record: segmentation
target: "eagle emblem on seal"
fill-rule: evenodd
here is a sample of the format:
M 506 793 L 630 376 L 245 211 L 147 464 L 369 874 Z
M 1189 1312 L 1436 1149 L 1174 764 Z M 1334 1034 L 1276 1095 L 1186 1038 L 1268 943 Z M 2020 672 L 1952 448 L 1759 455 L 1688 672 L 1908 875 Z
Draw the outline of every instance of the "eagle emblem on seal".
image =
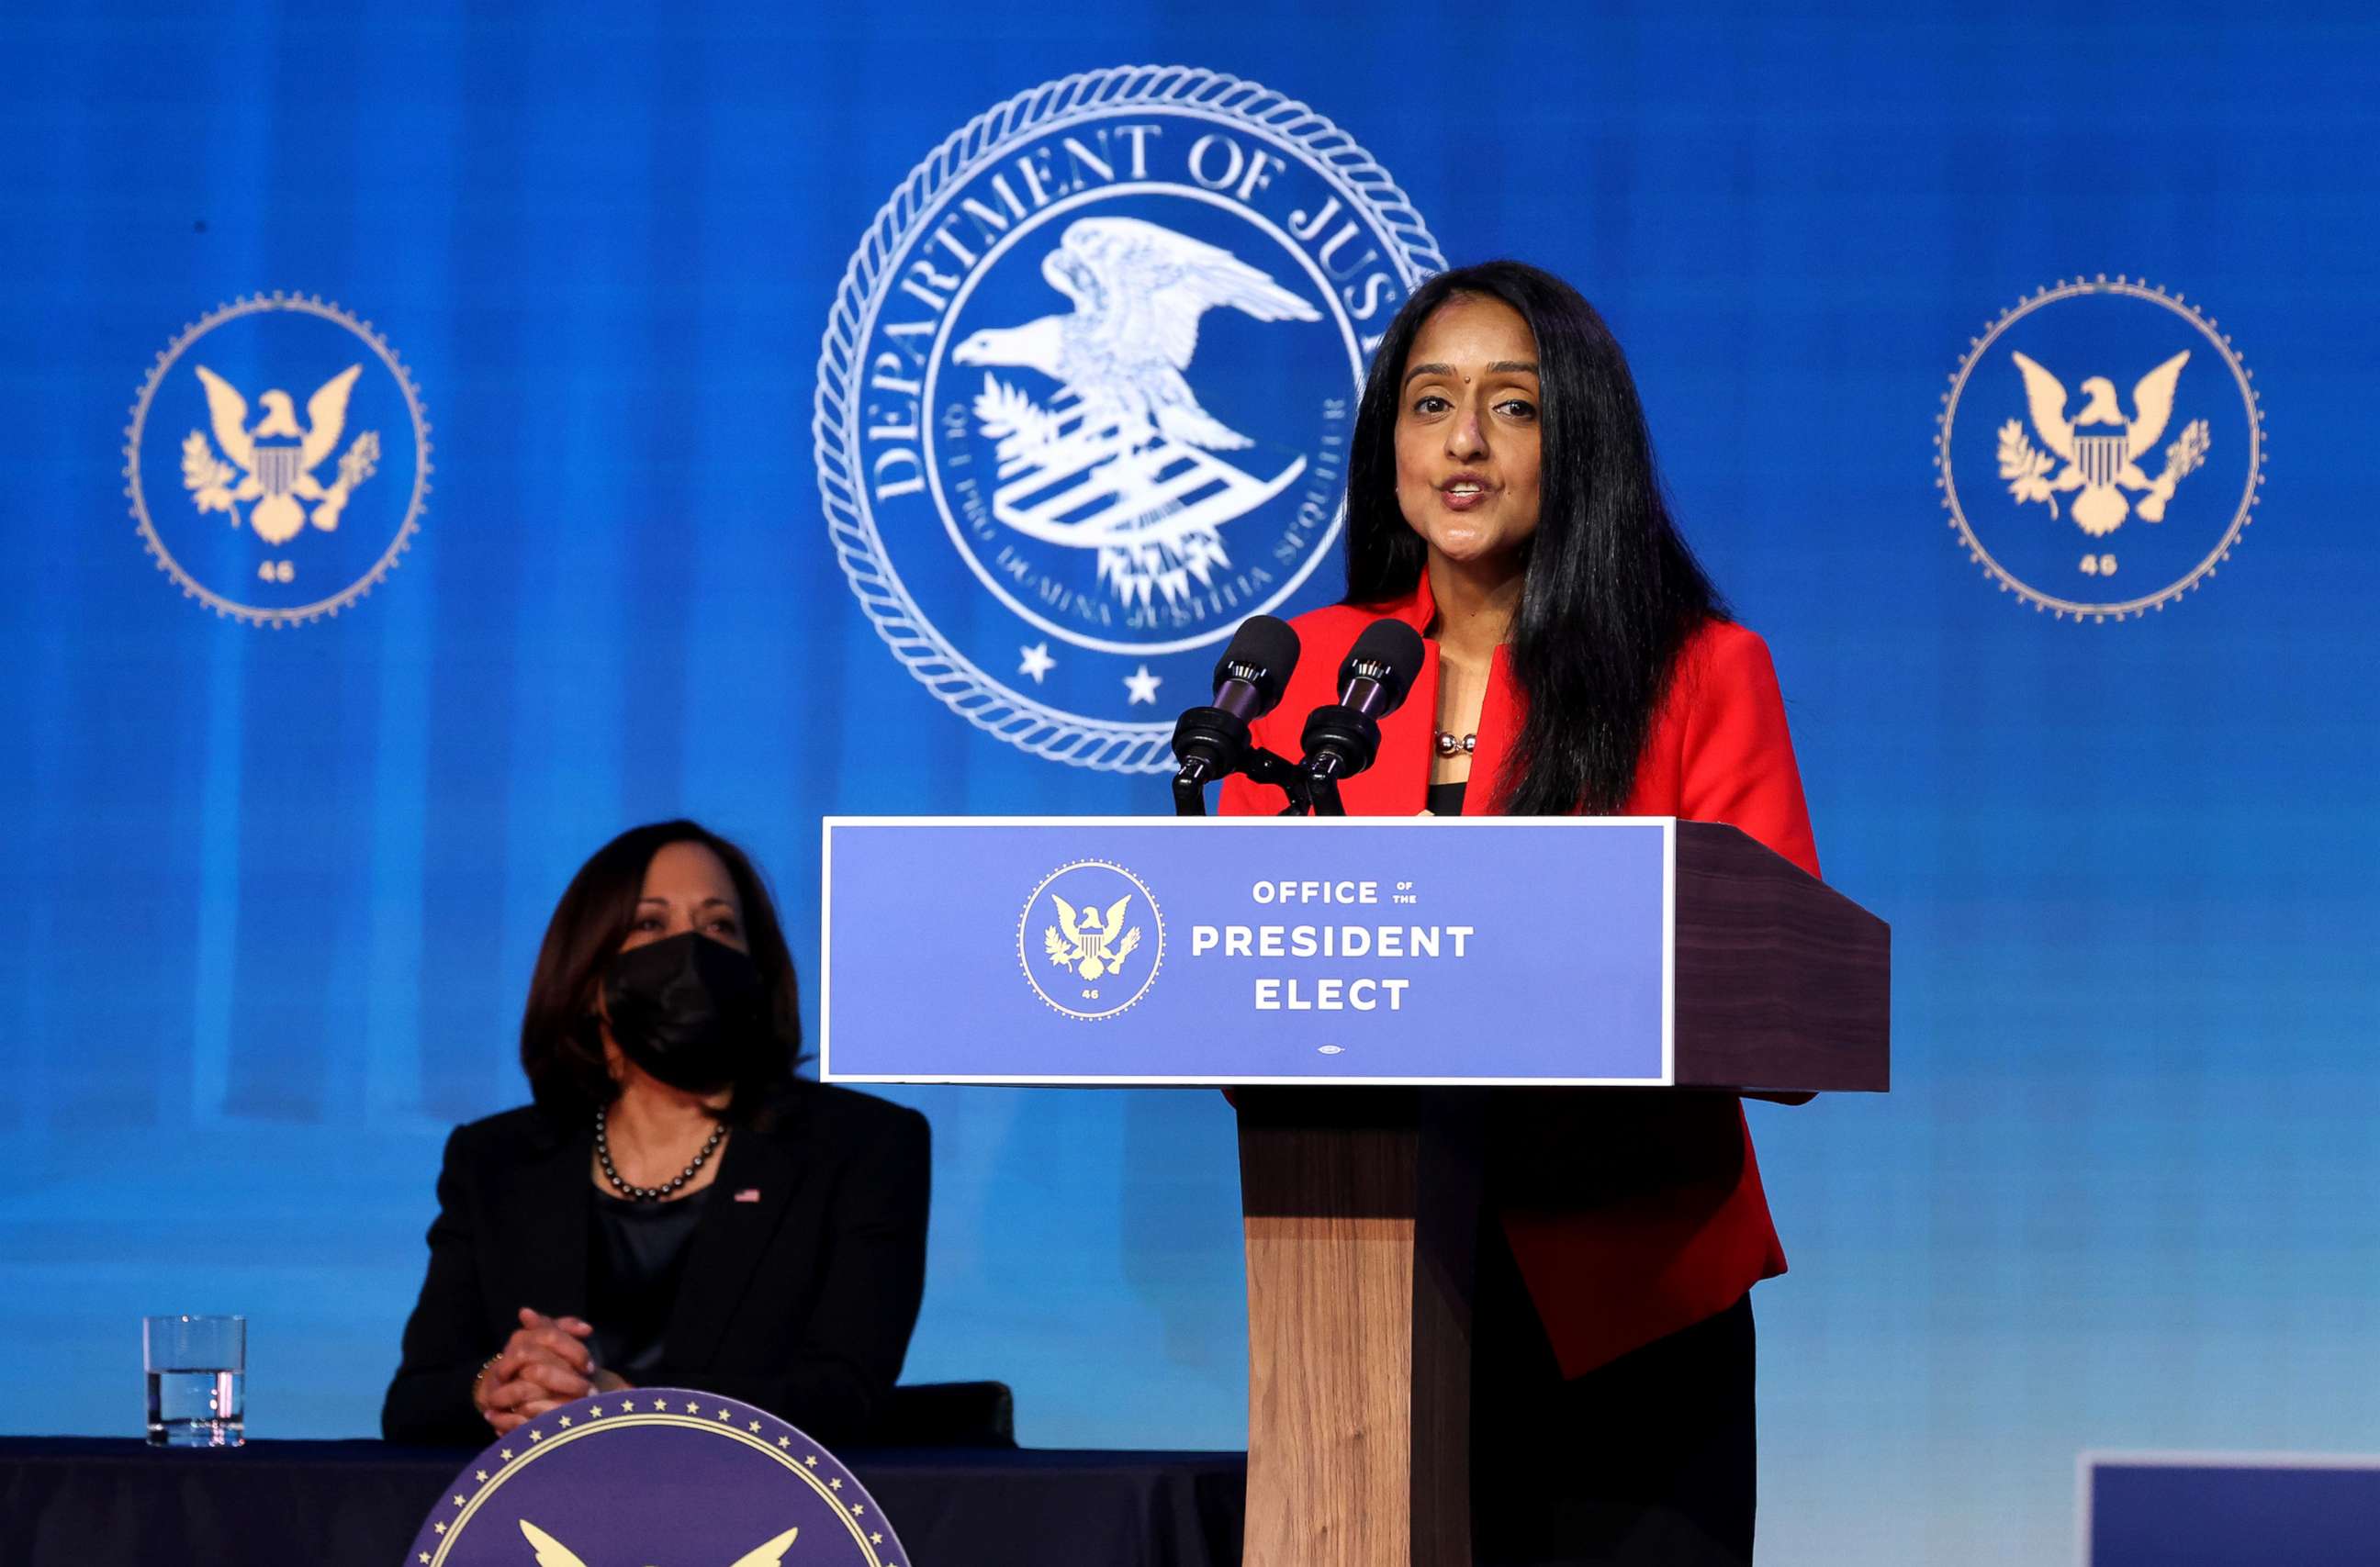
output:
M 200 513 L 227 512 L 235 528 L 241 524 L 240 503 L 253 503 L 244 521 L 269 545 L 278 546 L 296 537 L 309 522 L 322 531 L 335 530 L 351 491 L 372 474 L 381 456 L 377 431 L 361 431 L 340 458 L 334 481 L 325 486 L 313 474 L 337 446 L 344 432 L 349 398 L 362 367 L 349 366 L 315 391 L 307 402 L 307 424 L 299 426 L 291 395 L 275 387 L 260 395 L 265 416 L 249 425 L 248 401 L 227 381 L 201 364 L 194 370 L 205 391 L 214 442 L 194 428 L 183 443 L 183 481 Z M 299 503 L 315 502 L 310 514 Z
M 1139 218 L 1097 217 L 1071 223 L 1040 268 L 1043 279 L 1071 302 L 1073 311 L 972 333 L 952 353 L 957 366 L 1031 369 L 1057 383 L 1061 391 L 1047 407 L 988 370 L 973 408 L 983 434 L 996 442 L 1000 473 L 992 510 L 1002 523 L 1042 542 L 1098 550 L 1098 575 L 1123 602 L 1178 601 L 1208 584 L 1215 569 L 1230 565 L 1220 529 L 1294 482 L 1306 466 L 1302 456 L 1276 476 L 1262 478 L 1214 455 L 1255 444 L 1201 406 L 1186 377 L 1206 311 L 1226 306 L 1262 322 L 1319 321 L 1314 307 L 1230 251 Z
M 2047 452 L 2034 447 L 2021 421 L 2010 419 L 1999 431 L 1999 470 L 2019 504 L 2047 503 L 2054 519 L 2058 516 L 2058 495 L 2071 493 L 2070 520 L 2095 540 L 2116 531 L 2135 511 L 2146 523 L 2160 523 L 2180 481 L 2204 463 L 2211 443 L 2207 419 L 2193 419 L 2165 450 L 2163 469 L 2152 480 L 2138 464 L 2160 441 L 2170 420 L 2180 377 L 2191 356 L 2186 350 L 2158 364 L 2134 384 L 2131 416 L 2122 411 L 2115 383 L 2106 376 L 2092 376 L 2080 383 L 2086 402 L 2070 421 L 2065 412 L 2070 396 L 2061 381 L 2022 351 L 2010 355 L 2023 379 L 2030 419 Z
M 533 1553 L 535 1567 L 588 1567 L 581 1558 L 552 1536 L 524 1518 L 516 1521 Z M 731 1563 L 728 1567 L 783 1567 L 784 1559 L 800 1529 L 789 1528 Z
M 1073 973 L 1087 984 L 1117 971 L 1140 942 L 1142 930 L 1136 926 L 1125 930 L 1123 923 L 1132 899 L 1129 893 L 1102 912 L 1094 905 L 1078 911 L 1063 898 L 1052 894 L 1051 901 L 1059 914 L 1058 923 L 1045 928 L 1045 955 L 1050 961 Z

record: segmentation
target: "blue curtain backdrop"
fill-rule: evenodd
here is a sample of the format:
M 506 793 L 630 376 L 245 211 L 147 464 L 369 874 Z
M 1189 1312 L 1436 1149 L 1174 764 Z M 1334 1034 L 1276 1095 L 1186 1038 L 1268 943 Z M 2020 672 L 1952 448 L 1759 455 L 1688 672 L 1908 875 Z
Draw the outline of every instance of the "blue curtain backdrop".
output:
M 1682 518 L 1741 614 L 1776 652 L 1828 877 L 1896 926 L 1895 1093 L 1754 1114 L 1791 1274 L 1760 1290 L 1765 1557 L 1825 1564 L 2050 1561 L 2070 1548 L 2075 1454 L 2084 1447 L 2380 1449 L 2380 1095 L 2374 612 L 2380 34 L 2362 7 L 2160 6 L 1060 6 L 243 5 L 192 10 L 96 0 L 0 21 L 13 81 L 0 100 L 1 814 L 14 828 L 0 882 L 0 1430 L 126 1434 L 139 1426 L 138 1314 L 248 1312 L 254 1432 L 286 1437 L 369 1431 L 415 1285 L 443 1130 L 522 1098 L 511 1041 L 537 939 L 570 871 L 624 824 L 687 812 L 749 844 L 775 880 L 799 960 L 814 973 L 821 814 L 1161 811 L 1157 779 L 1045 759 L 968 723 L 903 667 L 860 607 L 826 528 L 812 424 L 822 334 L 854 250 L 912 170 L 980 112 L 1050 80 L 1138 61 L 1227 72 L 1313 106 L 1393 178 L 1450 262 L 1514 253 L 1576 280 L 1630 346 Z M 1030 1443 L 1222 1447 L 1244 1439 L 1243 1314 L 1230 1115 L 1208 1094 L 914 1091 L 938 1138 L 930 1285 L 909 1375 L 1011 1380 Z M 2163 521 L 2087 536 L 2080 489 L 2018 501 L 1995 466 L 2005 423 L 2046 453 L 2010 354 L 2022 350 L 2072 391 L 2104 374 L 2134 425 L 2144 371 L 2190 348 L 2163 448 L 2204 419 L 2211 443 Z M 193 366 L 208 363 L 260 421 L 269 383 L 303 404 L 348 361 L 363 365 L 345 424 L 381 442 L 334 533 L 305 519 L 284 554 L 194 499 L 222 441 Z M 421 482 L 417 531 L 370 591 L 301 624 L 251 625 L 185 586 L 277 613 L 370 577 Z M 2261 475 L 2252 522 L 2188 592 L 2120 620 L 2037 609 L 2161 590 L 2214 552 Z M 2104 274 L 2160 286 L 2213 325 L 2129 294 L 2053 299 L 1976 347 L 2034 291 Z M 280 289 L 370 322 L 419 400 L 347 325 L 288 309 L 206 317 Z M 2270 445 L 2250 468 L 2252 385 Z M 1286 606 L 1327 598 L 1334 558 Z

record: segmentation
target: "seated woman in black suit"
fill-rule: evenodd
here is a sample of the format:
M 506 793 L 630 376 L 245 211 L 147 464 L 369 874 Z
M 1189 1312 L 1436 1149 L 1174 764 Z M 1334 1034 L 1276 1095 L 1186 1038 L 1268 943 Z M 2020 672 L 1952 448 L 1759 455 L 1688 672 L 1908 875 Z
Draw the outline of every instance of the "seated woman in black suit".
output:
M 599 850 L 565 890 L 542 941 L 525 1013 L 520 1050 L 535 1103 L 457 1128 L 446 1146 L 427 1274 L 382 1412 L 390 1440 L 477 1445 L 587 1392 L 643 1385 L 697 1387 L 752 1403 L 827 1440 L 864 1439 L 881 1410 L 903 1361 L 922 1294 L 929 1172 L 928 1124 L 915 1111 L 793 1076 L 800 1044 L 795 969 L 765 887 L 741 850 L 688 820 L 635 828 Z

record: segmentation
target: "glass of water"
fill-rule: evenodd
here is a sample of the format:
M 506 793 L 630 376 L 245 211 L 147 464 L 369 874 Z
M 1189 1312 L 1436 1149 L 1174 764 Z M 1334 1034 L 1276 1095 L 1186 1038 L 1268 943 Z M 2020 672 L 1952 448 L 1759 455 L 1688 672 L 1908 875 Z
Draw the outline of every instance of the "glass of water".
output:
M 151 1445 L 175 1447 L 232 1447 L 244 1442 L 245 1317 L 177 1315 L 143 1318 L 143 1339 L 147 1390 L 147 1439 Z

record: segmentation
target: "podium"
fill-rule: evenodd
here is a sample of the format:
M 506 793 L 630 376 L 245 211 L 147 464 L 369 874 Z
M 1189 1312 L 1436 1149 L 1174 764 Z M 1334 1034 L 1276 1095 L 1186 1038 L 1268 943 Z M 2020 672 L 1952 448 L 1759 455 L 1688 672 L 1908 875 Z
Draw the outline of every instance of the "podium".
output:
M 1235 1090 L 1250 1320 L 1247 1562 L 1253 1567 L 1461 1567 L 1469 1562 L 1470 1311 L 1484 1151 L 1491 1119 L 1559 1104 L 1548 1089 L 1803 1095 L 1888 1089 L 1889 933 L 1883 922 L 1731 827 L 1670 819 L 831 819 L 825 824 L 820 1075 L 837 1082 L 1213 1086 Z M 917 973 L 919 951 L 938 954 L 930 979 Z

